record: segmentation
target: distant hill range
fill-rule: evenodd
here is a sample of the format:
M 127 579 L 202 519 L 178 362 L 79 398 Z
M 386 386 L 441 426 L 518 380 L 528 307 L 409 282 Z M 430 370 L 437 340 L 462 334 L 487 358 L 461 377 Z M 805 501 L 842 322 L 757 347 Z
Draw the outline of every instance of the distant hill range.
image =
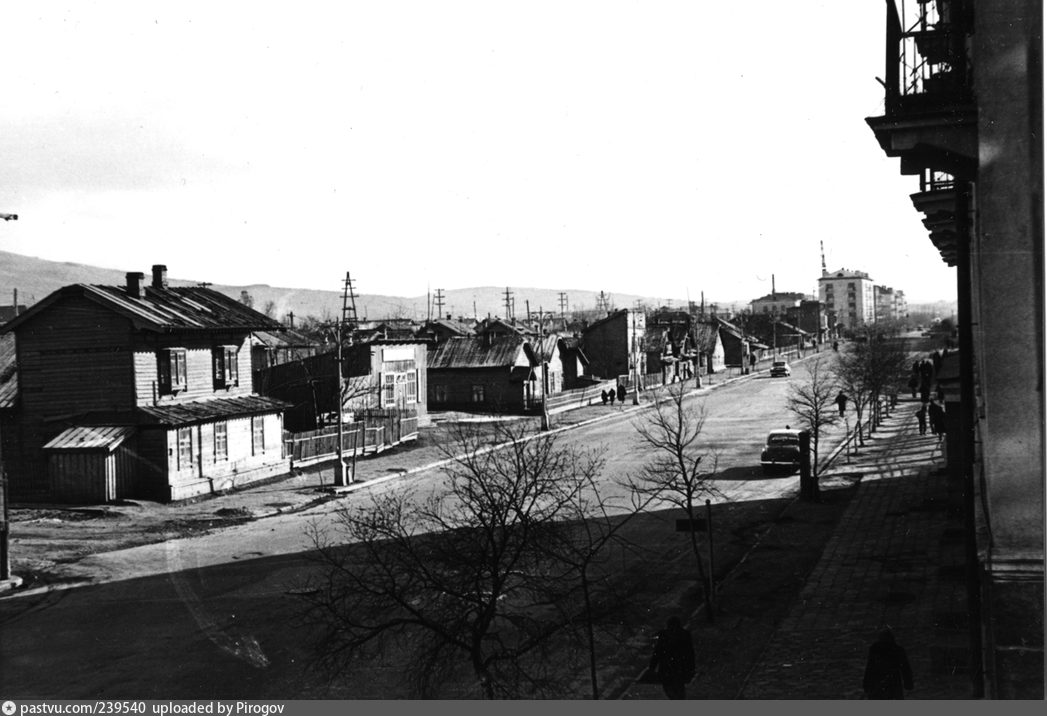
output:
M 67 262 L 59 262 L 0 251 L 0 305 L 12 305 L 16 290 L 18 303 L 29 306 L 63 286 L 78 283 L 112 285 L 124 285 L 127 271 Z M 326 290 L 275 287 L 264 284 L 239 286 L 212 284 L 211 288 L 238 300 L 246 290 L 259 311 L 271 305 L 273 316 L 283 321 L 292 311 L 297 320 L 312 315 L 322 319 L 335 318 L 341 312 L 342 296 L 340 290 Z M 560 293 L 566 294 L 568 312 L 597 309 L 600 292 L 581 290 L 563 290 L 509 287 L 516 317 L 523 318 L 529 310 L 560 313 Z M 443 290 L 441 314 L 480 318 L 505 315 L 505 287 L 481 287 Z M 423 320 L 427 317 L 427 296 L 401 297 L 362 293 L 355 297 L 359 319 L 408 318 Z M 638 300 L 649 308 L 663 305 L 666 299 L 608 292 L 606 296 L 610 309 L 634 307 Z M 200 280 L 180 279 L 170 276 L 170 285 L 200 285 Z M 741 309 L 747 305 L 744 301 L 719 304 L 720 310 Z M 686 300 L 672 301 L 672 307 L 686 308 Z M 146 266 L 139 269 L 148 276 L 151 267 Z M 433 317 L 437 313 L 434 300 Z

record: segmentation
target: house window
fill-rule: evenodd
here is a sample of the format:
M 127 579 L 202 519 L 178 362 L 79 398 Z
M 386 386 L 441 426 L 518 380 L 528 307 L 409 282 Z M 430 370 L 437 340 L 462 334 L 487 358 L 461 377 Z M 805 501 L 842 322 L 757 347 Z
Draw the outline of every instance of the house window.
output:
M 264 421 L 264 416 L 255 416 L 251 418 L 252 442 L 252 454 L 256 455 L 264 453 L 265 448 Z
M 472 385 L 472 402 L 481 403 L 485 401 L 484 389 L 484 385 Z
M 215 424 L 214 429 L 214 445 L 215 461 L 223 461 L 228 459 L 228 443 L 227 422 L 220 422 Z
M 404 361 L 413 367 L 403 372 L 383 372 L 381 376 L 381 401 L 382 407 L 390 407 L 403 404 L 418 402 L 418 377 L 417 370 L 413 369 L 414 361 Z
M 212 351 L 215 388 L 231 387 L 238 385 L 238 348 L 234 346 L 217 346 Z
M 173 394 L 187 388 L 186 350 L 182 348 L 169 348 L 158 351 L 158 378 L 159 390 L 161 394 Z
M 180 470 L 192 467 L 193 463 L 192 458 L 192 433 L 191 428 L 187 427 L 177 429 L 177 454 L 178 460 L 177 469 Z
M 435 385 L 434 388 L 434 401 L 438 403 L 442 403 L 447 402 L 448 398 L 447 390 L 447 386 L 443 385 Z
M 406 402 L 410 403 L 414 403 L 418 402 L 418 378 L 417 371 L 410 371 L 405 374 L 406 386 Z

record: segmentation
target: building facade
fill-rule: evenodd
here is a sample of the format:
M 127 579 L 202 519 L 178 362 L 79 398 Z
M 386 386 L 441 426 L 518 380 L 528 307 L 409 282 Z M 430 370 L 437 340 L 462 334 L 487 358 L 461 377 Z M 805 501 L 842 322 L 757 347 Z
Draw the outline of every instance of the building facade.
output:
M 207 287 L 168 287 L 165 267 L 157 265 L 147 287 L 142 273 L 128 273 L 126 286 L 71 285 L 58 290 L 4 326 L 2 330 L 14 333 L 18 378 L 13 410 L 17 449 L 3 453 L 12 496 L 26 501 L 101 502 L 128 497 L 179 500 L 286 473 L 287 463 L 282 456 L 282 402 L 253 393 L 251 383 L 251 332 L 280 329 L 279 323 Z M 100 451 L 85 463 L 100 468 L 77 473 L 74 453 L 89 446 Z
M 875 313 L 874 282 L 867 273 L 844 268 L 834 272 L 829 272 L 823 269 L 822 275 L 819 279 L 819 299 L 825 306 L 827 311 L 835 313 L 837 326 L 844 330 L 856 330 L 874 321 Z
M 885 113 L 866 120 L 886 156 L 899 158 L 901 174 L 917 177 L 911 199 L 943 261 L 957 270 L 959 369 L 945 397 L 958 438 L 951 441 L 961 454 L 949 462 L 950 478 L 962 496 L 970 624 L 970 670 L 974 697 L 1044 699 L 1044 546 L 1045 402 L 1044 398 L 1043 9 L 1041 0 L 941 0 L 916 3 L 886 2 Z
M 643 312 L 629 309 L 620 309 L 593 323 L 582 331 L 582 346 L 590 362 L 589 368 L 593 376 L 605 379 L 616 379 L 621 376 L 645 375 L 647 371 L 644 338 L 646 330 L 646 317 Z

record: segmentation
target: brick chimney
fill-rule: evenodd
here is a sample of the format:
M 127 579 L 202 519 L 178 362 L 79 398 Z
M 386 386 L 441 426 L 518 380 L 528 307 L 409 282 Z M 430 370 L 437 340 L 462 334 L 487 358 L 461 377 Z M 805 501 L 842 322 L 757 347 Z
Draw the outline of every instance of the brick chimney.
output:
M 126 275 L 126 291 L 128 295 L 133 298 L 144 298 L 145 293 L 144 278 L 144 273 L 140 272 L 128 272 Z
M 152 266 L 152 287 L 158 289 L 164 289 L 168 288 L 167 271 L 167 266 L 158 264 Z

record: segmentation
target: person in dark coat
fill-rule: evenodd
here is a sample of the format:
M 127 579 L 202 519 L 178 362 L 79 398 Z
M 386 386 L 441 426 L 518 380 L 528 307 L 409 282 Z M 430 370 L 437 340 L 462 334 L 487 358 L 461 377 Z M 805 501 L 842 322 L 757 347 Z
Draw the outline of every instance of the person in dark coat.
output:
M 933 399 L 928 406 L 928 413 L 930 421 L 930 426 L 932 433 L 940 438 L 946 433 L 945 422 L 945 410 Z
M 601 392 L 601 396 L 602 404 L 606 405 L 608 400 L 608 391 L 606 390 L 602 390 Z
M 835 401 L 838 407 L 839 414 L 841 417 L 845 415 L 845 412 L 848 399 L 847 395 L 843 391 L 839 391 L 838 395 L 836 396 Z
M 608 398 L 611 405 L 613 406 L 616 398 L 616 394 L 614 389 L 608 389 Z
M 918 421 L 919 435 L 926 435 L 927 421 L 927 405 L 921 404 L 920 408 L 916 412 L 916 416 Z
M 911 690 L 913 686 L 913 676 L 906 652 L 895 640 L 893 633 L 890 629 L 884 629 L 880 634 L 878 640 L 870 646 L 863 681 L 863 689 L 868 699 L 904 699 L 904 690 Z
M 617 390 L 617 398 L 620 404 L 624 404 L 625 400 L 626 392 L 624 385 L 618 383 Z
M 918 387 L 919 387 L 920 381 L 918 373 L 914 372 L 910 377 L 908 383 L 908 387 L 910 388 L 912 396 L 915 400 Z
M 693 640 L 690 632 L 684 629 L 679 618 L 674 616 L 667 619 L 666 628 L 656 634 L 654 650 L 649 667 L 659 675 L 666 696 L 670 699 L 686 699 L 686 684 L 695 676 L 695 658 Z

